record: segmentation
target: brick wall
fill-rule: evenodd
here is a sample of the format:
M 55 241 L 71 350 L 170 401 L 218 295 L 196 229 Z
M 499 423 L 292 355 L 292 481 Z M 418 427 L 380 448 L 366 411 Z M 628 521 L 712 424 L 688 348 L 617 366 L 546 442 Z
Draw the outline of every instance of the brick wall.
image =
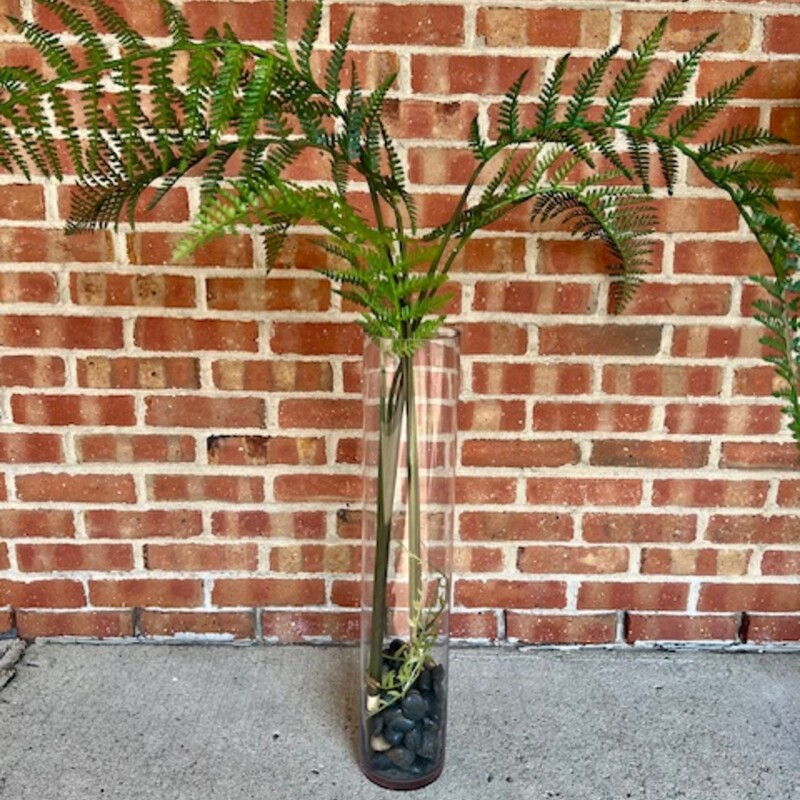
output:
M 358 461 L 360 335 L 313 267 L 320 258 L 301 238 L 290 239 L 283 268 L 266 281 L 256 240 L 244 236 L 214 243 L 186 263 L 171 263 L 170 251 L 198 198 L 198 186 L 179 188 L 135 229 L 65 239 L 60 230 L 70 189 L 3 176 L 0 197 L 0 463 L 0 632 L 16 627 L 21 636 L 153 637 L 192 631 L 285 641 L 356 636 L 360 477 Z M 518 216 L 471 243 L 455 277 L 454 319 L 464 336 L 454 631 L 463 639 L 585 643 L 703 640 L 745 642 L 800 641 L 800 474 L 761 353 L 746 275 L 769 268 L 727 204 L 689 173 L 684 173 L 674 200 L 659 200 L 662 222 L 653 272 L 624 317 L 611 317 L 600 252 L 551 230 L 535 235 Z M 630 46 L 676 3 L 617 1 L 359 4 L 354 39 L 363 77 L 372 84 L 393 69 L 399 72 L 389 116 L 418 195 L 424 223 L 437 220 L 464 176 L 467 126 L 474 113 L 491 120 L 503 92 L 524 67 L 532 70 L 524 91 L 534 98 L 544 69 L 567 47 L 579 65 L 617 39 Z M 725 122 L 764 125 L 800 145 L 800 10 L 795 2 L 687 1 L 673 14 L 665 46 L 679 53 L 714 29 L 722 32 L 698 77 L 698 94 L 753 61 L 761 66 Z M 197 32 L 226 20 L 255 39 L 268 38 L 272 10 L 260 0 L 183 0 Z M 338 30 L 349 7 L 335 2 L 326 11 L 323 37 Z M 161 33 L 143 2 L 126 10 L 148 34 Z M 794 183 L 784 189 L 786 214 L 798 220 L 800 205 Z M 5 58 L 20 59 L 20 45 L 0 26 Z M 31 17 L 28 0 L 3 0 L 0 8 Z

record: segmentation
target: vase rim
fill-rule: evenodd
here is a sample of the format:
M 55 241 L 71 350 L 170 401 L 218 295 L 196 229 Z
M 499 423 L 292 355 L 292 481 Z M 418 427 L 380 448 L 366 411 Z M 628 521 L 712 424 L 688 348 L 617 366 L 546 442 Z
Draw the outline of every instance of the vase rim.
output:
M 450 326 L 442 326 L 436 331 L 435 335 L 424 341 L 428 342 L 449 341 L 458 341 L 461 335 L 460 331 L 454 327 Z M 383 343 L 389 343 L 397 341 L 405 341 L 401 339 L 392 337 L 382 337 L 375 339 L 365 335 L 365 340 Z

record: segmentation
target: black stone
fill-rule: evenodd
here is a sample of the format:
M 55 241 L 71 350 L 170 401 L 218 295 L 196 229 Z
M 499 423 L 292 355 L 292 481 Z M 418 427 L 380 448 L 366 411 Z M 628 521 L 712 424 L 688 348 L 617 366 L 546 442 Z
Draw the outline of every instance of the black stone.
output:
M 393 746 L 400 745 L 404 738 L 404 732 L 393 727 L 386 727 L 383 732 L 383 737 L 387 742 Z
M 391 724 L 392 728 L 400 731 L 406 733 L 414 729 L 416 722 L 403 714 L 394 718 Z
M 435 757 L 437 748 L 437 736 L 435 732 L 430 730 L 424 730 L 421 737 L 421 741 L 417 751 L 420 756 L 427 759 L 432 759 Z
M 416 690 L 411 690 L 402 701 L 401 707 L 404 716 L 414 721 L 422 719 L 428 711 L 428 706 L 423 696 Z
M 431 690 L 432 682 L 431 674 L 429 670 L 425 669 L 421 673 L 417 682 L 417 687 L 421 693 L 426 693 Z
M 422 732 L 416 727 L 405 734 L 403 743 L 406 748 L 417 753 L 422 742 Z
M 407 769 L 414 763 L 416 756 L 414 752 L 404 747 L 394 747 L 385 754 L 396 766 Z

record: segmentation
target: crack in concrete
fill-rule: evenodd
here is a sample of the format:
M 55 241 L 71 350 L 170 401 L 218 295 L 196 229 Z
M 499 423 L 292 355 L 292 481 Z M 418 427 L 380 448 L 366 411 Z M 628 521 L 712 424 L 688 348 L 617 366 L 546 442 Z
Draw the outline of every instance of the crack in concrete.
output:
M 15 677 L 16 673 L 15 667 L 25 653 L 27 647 L 26 643 L 21 640 L 15 640 L 8 643 L 0 642 L 0 691 Z

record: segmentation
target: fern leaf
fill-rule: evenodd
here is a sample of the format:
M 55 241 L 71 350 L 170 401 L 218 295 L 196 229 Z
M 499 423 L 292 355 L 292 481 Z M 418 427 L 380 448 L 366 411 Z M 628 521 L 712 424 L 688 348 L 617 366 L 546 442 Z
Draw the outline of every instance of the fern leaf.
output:
M 326 68 L 325 81 L 325 89 L 330 100 L 334 101 L 341 88 L 341 74 L 344 64 L 349 42 L 353 19 L 352 12 L 347 18 L 343 27 L 336 39 L 331 57 Z
M 571 55 L 567 53 L 558 60 L 553 71 L 547 79 L 540 94 L 537 115 L 537 125 L 544 130 L 550 127 L 556 122 L 556 113 L 560 97 L 563 78 Z
M 596 148 L 600 153 L 605 158 L 628 179 L 632 179 L 633 175 L 628 167 L 617 152 L 612 134 L 608 128 L 598 124 L 592 124 L 587 127 L 587 132 Z
M 710 141 L 703 144 L 698 151 L 699 158 L 713 163 L 743 152 L 748 149 L 785 143 L 784 141 L 766 130 L 755 126 L 737 126 L 721 132 Z
M 235 112 L 237 108 L 237 94 L 245 62 L 245 53 L 241 47 L 233 45 L 225 48 L 223 55 L 209 99 L 209 124 L 210 139 L 213 146 L 229 129 Z
M 629 150 L 634 168 L 634 172 L 639 179 L 645 192 L 650 192 L 650 155 L 647 138 L 632 130 L 626 133 L 626 137 L 629 145 Z
M 311 56 L 316 42 L 319 37 L 324 0 L 316 0 L 306 20 L 301 38 L 298 44 L 298 67 L 310 78 L 311 76 Z
M 60 19 L 70 33 L 77 38 L 85 50 L 87 61 L 94 67 L 100 67 L 111 59 L 111 55 L 100 37 L 95 30 L 93 24 L 82 14 L 73 7 L 63 0 L 35 0 L 35 2 L 52 12 Z
M 113 34 L 122 47 L 123 52 L 141 52 L 150 50 L 143 37 L 127 23 L 125 19 L 103 0 L 87 0 L 99 19 L 109 32 Z
M 275 63 L 272 57 L 267 56 L 257 60 L 246 87 L 242 101 L 239 122 L 239 140 L 242 146 L 250 142 L 257 131 L 262 119 L 265 102 L 274 85 Z
M 639 130 L 643 132 L 649 132 L 657 128 L 668 116 L 684 96 L 690 82 L 697 71 L 702 55 L 717 37 L 717 34 L 712 34 L 682 57 L 667 74 L 655 92 L 651 104 L 638 126 Z
M 603 119 L 606 125 L 613 126 L 621 124 L 625 119 L 633 100 L 644 82 L 666 29 L 668 20 L 664 16 L 655 28 L 639 45 L 625 64 L 616 79 L 608 97 L 607 106 Z
M 38 51 L 49 66 L 60 76 L 66 76 L 78 70 L 77 63 L 67 49 L 60 41 L 57 35 L 34 23 L 9 16 L 8 20 L 21 35 Z
M 180 45 L 184 45 L 190 40 L 191 36 L 190 27 L 188 21 L 176 5 L 169 0 L 158 0 L 161 10 L 162 18 L 167 29 L 174 43 Z
M 674 124 L 669 126 L 669 139 L 674 142 L 685 140 L 694 135 L 718 115 L 728 104 L 737 93 L 746 80 L 754 73 L 756 67 L 750 67 L 737 77 L 715 88 L 687 109 Z
M 679 161 L 677 153 L 674 147 L 670 144 L 656 139 L 656 148 L 663 177 L 665 181 L 668 193 L 672 195 L 677 181 L 679 168 Z
M 517 78 L 506 93 L 499 108 L 498 121 L 498 140 L 509 141 L 514 141 L 518 138 L 520 118 L 519 109 L 519 96 L 522 85 L 528 74 L 525 70 Z
M 567 105 L 566 112 L 566 123 L 567 127 L 573 126 L 584 116 L 595 100 L 596 93 L 612 59 L 619 50 L 619 45 L 615 45 L 604 52 L 601 56 L 594 60 L 588 69 L 579 78 L 574 91 Z
M 293 61 L 288 41 L 288 4 L 287 0 L 276 0 L 274 10 L 272 37 L 275 49 L 282 59 L 288 64 L 293 66 Z

